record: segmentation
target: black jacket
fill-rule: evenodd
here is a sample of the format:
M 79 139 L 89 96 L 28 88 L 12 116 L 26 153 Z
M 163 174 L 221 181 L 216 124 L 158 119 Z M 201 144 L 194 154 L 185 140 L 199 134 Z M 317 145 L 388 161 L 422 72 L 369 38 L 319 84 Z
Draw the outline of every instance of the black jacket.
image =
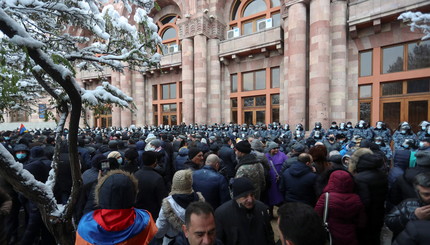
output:
M 389 200 L 393 205 L 397 205 L 398 204 L 405 199 L 411 198 L 415 198 L 416 197 L 416 193 L 413 184 L 415 177 L 416 176 L 421 173 L 430 172 L 430 168 L 419 166 L 418 166 L 414 168 L 409 168 L 405 170 L 404 174 L 398 177 L 394 183 L 390 191 Z
M 403 201 L 398 205 L 393 208 L 385 217 L 385 223 L 389 229 L 393 232 L 393 238 L 395 238 L 398 234 L 404 230 L 409 221 L 417 220 L 415 213 L 416 208 L 426 205 L 419 200 L 415 198 L 416 199 L 408 199 Z
M 430 238 L 430 221 L 428 220 L 419 220 L 417 221 L 412 221 L 408 223 L 404 231 L 401 233 L 399 235 L 393 244 L 394 245 L 425 245 L 429 244 Z
M 255 207 L 251 210 L 247 210 L 238 206 L 236 200 L 230 200 L 222 205 L 215 211 L 216 229 L 217 238 L 222 241 L 226 245 L 274 245 L 274 236 L 270 221 L 270 218 L 268 208 L 265 204 L 255 199 Z
M 227 176 L 229 179 L 234 177 L 235 175 L 235 170 L 237 163 L 236 156 L 234 151 L 229 145 L 225 144 L 224 143 L 218 152 L 218 155 L 220 159 L 222 159 L 224 165 L 220 167 L 227 169 L 226 170 L 227 174 Z
M 316 202 L 315 187 L 317 176 L 315 173 L 313 173 L 311 168 L 304 163 L 297 161 L 282 173 L 282 177 L 279 186 L 280 191 L 284 194 L 285 200 L 288 202 L 300 202 L 305 203 L 309 205 L 314 206 Z
M 184 232 L 181 231 L 170 243 L 169 241 L 169 245 L 190 245 L 189 241 L 188 240 L 185 236 Z M 214 245 L 223 245 L 223 244 L 220 240 L 216 239 Z
M 135 207 L 141 209 L 145 209 L 152 214 L 153 219 L 155 220 L 158 218 L 159 212 L 161 208 L 162 200 L 168 195 L 167 190 L 162 176 L 152 168 L 147 166 L 144 166 L 134 174 L 138 181 L 138 189 L 139 191 L 136 200 Z
M 357 173 L 354 177 L 358 188 L 358 193 L 365 206 L 366 214 L 368 219 L 366 227 L 358 232 L 359 242 L 365 244 L 376 244 L 379 240 L 381 228 L 383 226 L 385 209 L 384 205 L 388 190 L 388 181 L 387 177 L 379 168 L 382 166 L 383 162 L 381 158 L 374 154 L 367 154 L 360 157 L 359 163 L 357 165 Z

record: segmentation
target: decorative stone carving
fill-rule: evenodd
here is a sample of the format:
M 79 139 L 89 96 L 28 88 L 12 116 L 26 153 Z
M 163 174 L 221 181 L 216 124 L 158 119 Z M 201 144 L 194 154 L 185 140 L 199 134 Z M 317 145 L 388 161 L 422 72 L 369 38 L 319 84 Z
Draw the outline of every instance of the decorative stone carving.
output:
M 206 15 L 204 15 L 194 18 L 193 18 L 178 24 L 179 32 L 179 39 L 183 40 L 182 39 L 196 36 L 197 35 L 202 34 L 211 39 L 217 38 L 222 40 L 225 38 L 226 26 L 222 23 L 216 19 L 210 18 Z
M 285 6 L 287 10 L 290 6 L 291 6 L 298 3 L 310 4 L 308 3 L 312 0 L 289 0 L 291 1 L 286 1 Z

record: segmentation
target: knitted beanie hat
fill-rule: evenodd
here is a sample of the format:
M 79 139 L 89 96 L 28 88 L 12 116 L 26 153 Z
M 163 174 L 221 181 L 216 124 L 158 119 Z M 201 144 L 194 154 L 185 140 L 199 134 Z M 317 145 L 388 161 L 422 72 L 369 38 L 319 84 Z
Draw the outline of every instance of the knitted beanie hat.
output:
M 272 141 L 270 142 L 268 142 L 266 146 L 266 148 L 268 152 L 273 149 L 278 148 L 279 148 L 279 145 L 276 143 Z
M 192 148 L 189 148 L 188 156 L 191 161 L 198 153 L 202 152 L 199 148 L 195 147 L 190 147 Z
M 109 153 L 107 157 L 108 158 L 114 158 L 121 157 L 121 154 L 117 151 L 113 151 Z
M 243 197 L 249 194 L 250 193 L 255 191 L 254 187 L 250 179 L 249 179 L 245 177 L 241 177 L 233 180 L 232 186 L 233 194 L 233 198 L 236 199 Z
M 191 169 L 187 169 L 185 170 L 180 170 L 175 173 L 172 180 L 172 186 L 171 190 L 170 195 L 177 194 L 191 194 L 193 191 L 192 187 L 193 181 L 192 177 L 193 173 Z
M 235 145 L 236 150 L 238 150 L 240 152 L 248 154 L 251 152 L 251 147 L 250 143 L 246 140 L 242 140 L 244 141 L 241 141 Z

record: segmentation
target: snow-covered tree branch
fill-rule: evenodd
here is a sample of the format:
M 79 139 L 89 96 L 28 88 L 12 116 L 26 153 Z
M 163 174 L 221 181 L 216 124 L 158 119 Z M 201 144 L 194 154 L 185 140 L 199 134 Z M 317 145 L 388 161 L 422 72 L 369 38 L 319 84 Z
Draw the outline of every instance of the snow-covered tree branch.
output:
M 21 95 L 20 99 L 12 99 L 5 102 L 3 108 L 0 99 L 0 110 L 4 108 L 9 109 L 9 105 L 24 98 L 21 88 L 26 87 L 33 90 L 35 95 L 29 98 L 36 99 L 37 92 L 44 90 L 55 99 L 60 117 L 56 138 L 59 139 L 69 115 L 69 131 L 68 142 L 73 184 L 69 200 L 65 206 L 58 205 L 52 196 L 57 160 L 55 152 L 50 177 L 46 183 L 35 181 L 30 174 L 23 169 L 6 150 L 0 148 L 0 172 L 2 176 L 8 175 L 7 179 L 16 189 L 38 205 L 45 223 L 59 244 L 74 244 L 74 226 L 72 222 L 72 213 L 81 185 L 80 165 L 77 150 L 77 139 L 79 122 L 83 104 L 92 107 L 108 104 L 115 104 L 123 108 L 133 109 L 132 99 L 121 91 L 105 81 L 94 90 L 86 90 L 80 87 L 74 78 L 76 69 L 100 68 L 106 65 L 117 71 L 123 71 L 124 67 L 137 70 L 145 70 L 149 66 L 157 66 L 161 56 L 156 53 L 156 46 L 162 42 L 157 33 L 157 27 L 147 14 L 154 5 L 153 0 L 125 0 L 109 4 L 103 1 L 85 0 L 81 1 L 71 0 L 49 1 L 0 1 L 0 31 L 4 34 L 0 39 L 0 52 L 1 58 L 0 85 L 11 84 L 13 94 Z M 120 3 L 132 17 L 125 17 L 116 10 L 121 8 Z
M 425 34 L 424 35 L 421 40 L 425 40 L 430 38 L 430 14 L 426 13 L 417 12 L 413 12 L 409 11 L 409 12 L 402 13 L 398 18 L 398 19 L 408 23 L 412 32 L 413 32 L 417 29 L 423 32 Z

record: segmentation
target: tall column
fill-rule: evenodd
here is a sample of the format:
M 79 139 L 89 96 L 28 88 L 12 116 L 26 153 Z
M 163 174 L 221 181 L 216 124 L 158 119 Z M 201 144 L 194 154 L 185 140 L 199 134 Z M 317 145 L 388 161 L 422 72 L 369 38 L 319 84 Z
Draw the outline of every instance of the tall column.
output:
M 193 40 L 189 38 L 182 39 L 182 90 L 183 108 L 182 106 L 183 121 L 187 124 L 194 123 L 194 53 Z
M 309 120 L 311 126 L 315 122 L 321 122 L 323 127 L 326 128 L 329 126 L 330 94 L 329 92 L 330 88 L 330 0 L 312 0 L 310 4 L 310 45 L 309 66 L 310 70 L 309 77 L 310 81 L 309 90 Z
M 209 87 L 209 96 L 208 106 L 209 108 L 208 113 L 209 121 L 205 123 L 222 123 L 221 120 L 222 116 L 221 115 L 221 69 L 220 71 L 221 66 L 218 55 L 219 49 L 219 39 L 209 39 L 209 44 L 208 42 L 210 52 L 209 67 L 209 83 L 208 81 Z
M 121 110 L 119 107 L 115 106 L 113 106 L 112 111 L 112 126 L 116 126 L 117 127 L 121 126 Z M 120 89 L 120 73 L 115 71 L 112 71 L 111 80 L 111 84 L 116 87 Z
M 299 123 L 305 125 L 306 113 L 306 39 L 306 18 L 307 20 L 306 5 L 302 1 L 289 7 L 288 12 L 288 48 L 287 52 L 288 58 L 287 68 L 288 92 L 288 122 L 292 125 Z
M 135 71 L 133 73 L 133 79 L 135 84 L 134 91 L 134 102 L 136 106 L 136 126 L 144 126 L 145 122 L 145 115 L 146 117 L 145 109 L 144 105 L 146 100 L 146 94 L 144 90 L 144 78 L 142 74 L 142 73 Z
M 331 11 L 332 15 L 331 20 L 332 53 L 331 68 L 331 76 L 332 78 L 330 88 L 330 105 L 331 111 L 330 116 L 331 120 L 339 122 L 346 120 L 346 113 L 347 105 L 346 101 L 347 87 L 346 79 L 347 80 L 346 70 L 347 64 L 347 41 L 346 24 L 347 18 L 346 14 L 347 10 L 347 2 L 344 0 L 333 0 L 331 6 Z
M 207 106 L 207 99 L 208 95 L 207 86 L 208 81 L 207 56 L 207 49 L 208 49 L 206 36 L 199 34 L 194 37 L 194 94 L 195 122 L 201 124 L 207 123 L 207 113 L 208 115 Z
M 121 89 L 127 96 L 132 96 L 131 91 L 132 91 L 131 82 L 131 72 L 127 67 L 125 70 L 124 68 L 124 73 L 121 73 L 120 77 L 120 81 Z M 122 109 L 121 112 L 121 127 L 126 127 L 130 126 L 132 121 L 131 120 L 132 117 L 131 112 L 129 109 Z

